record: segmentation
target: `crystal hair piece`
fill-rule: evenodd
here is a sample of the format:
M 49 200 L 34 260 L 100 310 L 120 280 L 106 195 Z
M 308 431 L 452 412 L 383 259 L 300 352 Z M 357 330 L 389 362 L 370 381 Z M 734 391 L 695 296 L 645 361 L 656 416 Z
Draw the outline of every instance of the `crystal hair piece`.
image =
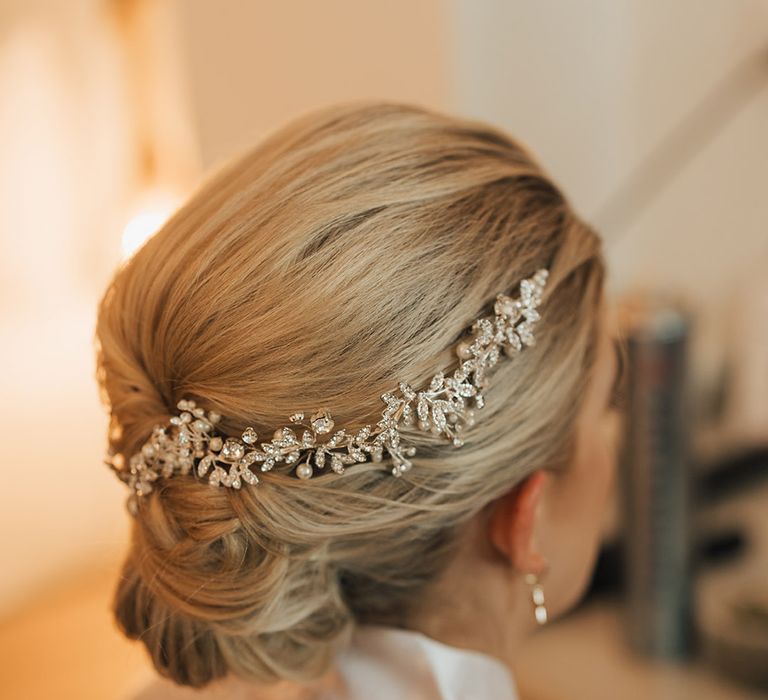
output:
M 415 448 L 404 444 L 398 428 L 417 425 L 420 430 L 444 436 L 457 448 L 464 444 L 462 436 L 475 422 L 474 410 L 467 405 L 470 398 L 478 410 L 484 406 L 484 391 L 488 385 L 487 370 L 496 364 L 502 350 L 510 357 L 535 343 L 533 329 L 540 316 L 538 310 L 549 271 L 542 267 L 531 278 L 520 281 L 518 297 L 512 298 L 502 293 L 496 296 L 493 316 L 478 318 L 471 327 L 473 337 L 460 341 L 455 348 L 460 364 L 450 377 L 438 370 L 425 389 L 415 390 L 405 382 L 399 382 L 399 396 L 394 390 L 380 395 L 386 406 L 375 428 L 368 424 L 353 433 L 341 428 L 332 433 L 336 425 L 327 409 L 318 409 L 306 421 L 304 412 L 295 413 L 288 418 L 294 426 L 278 428 L 270 441 L 256 446 L 258 435 L 252 427 L 246 427 L 239 439 L 217 435 L 215 426 L 222 418 L 217 412 L 207 412 L 190 399 L 182 399 L 176 404 L 181 413 L 170 418 L 170 426 L 156 425 L 150 437 L 126 465 L 121 455 L 109 450 L 105 462 L 131 489 L 127 509 L 135 516 L 138 496 L 150 493 L 156 479 L 189 474 L 193 469 L 200 478 L 206 477 L 210 485 L 240 489 L 243 482 L 254 485 L 260 481 L 253 468 L 264 473 L 282 465 L 295 465 L 295 476 L 307 480 L 328 466 L 336 473 L 343 474 L 347 465 L 369 461 L 381 462 L 387 453 L 392 460 L 391 473 L 396 477 L 411 468 Z M 299 426 L 304 428 L 300 438 L 296 433 Z

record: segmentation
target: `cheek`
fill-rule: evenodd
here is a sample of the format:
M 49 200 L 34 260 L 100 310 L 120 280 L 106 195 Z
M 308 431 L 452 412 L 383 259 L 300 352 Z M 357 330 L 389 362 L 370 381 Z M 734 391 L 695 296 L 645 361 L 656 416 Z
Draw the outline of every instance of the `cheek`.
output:
M 598 420 L 582 431 L 576 458 L 566 473 L 562 475 L 553 506 L 554 523 L 556 543 L 551 552 L 554 556 L 553 566 L 556 570 L 555 592 L 556 609 L 563 610 L 574 604 L 585 588 L 597 553 L 609 495 L 615 477 L 616 465 L 614 436 L 617 428 L 614 420 Z
M 589 513 L 596 523 L 600 522 L 607 503 L 609 493 L 615 481 L 617 460 L 616 455 L 616 448 L 619 431 L 619 420 L 616 414 L 612 413 L 606 415 L 601 421 L 597 421 L 594 429 L 590 432 L 583 460 L 579 467 L 581 481 L 585 488 L 581 491 L 589 491 L 584 496 Z
M 619 426 L 614 414 L 607 414 L 602 418 L 594 418 L 591 423 L 583 426 L 575 459 L 566 472 L 561 475 L 554 501 L 552 513 L 559 539 L 566 541 L 574 557 L 587 565 L 598 545 L 608 505 L 608 497 L 615 481 L 616 469 L 616 438 Z M 573 566 L 578 566 L 579 562 L 573 562 Z
M 621 414 L 615 411 L 607 416 L 604 422 L 602 440 L 604 455 L 602 459 L 602 466 L 603 472 L 601 475 L 605 482 L 605 494 L 606 496 L 615 482 L 617 471 L 619 448 L 623 427 L 623 418 Z
M 600 418 L 596 418 L 586 425 L 580 436 L 580 442 L 575 461 L 569 475 L 571 499 L 587 518 L 599 519 L 601 510 L 600 505 L 606 502 L 608 493 L 615 477 L 616 465 L 615 443 L 618 432 L 618 424 L 614 414 L 607 414 Z

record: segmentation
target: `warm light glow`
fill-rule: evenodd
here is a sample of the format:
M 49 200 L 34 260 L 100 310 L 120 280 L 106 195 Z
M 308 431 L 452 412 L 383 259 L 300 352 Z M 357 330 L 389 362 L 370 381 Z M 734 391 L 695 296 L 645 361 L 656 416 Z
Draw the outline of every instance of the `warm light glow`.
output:
M 121 242 L 121 253 L 124 259 L 131 257 L 135 251 L 139 249 L 145 241 L 159 230 L 180 204 L 180 196 L 169 192 L 155 191 L 142 197 L 125 227 L 123 231 Z

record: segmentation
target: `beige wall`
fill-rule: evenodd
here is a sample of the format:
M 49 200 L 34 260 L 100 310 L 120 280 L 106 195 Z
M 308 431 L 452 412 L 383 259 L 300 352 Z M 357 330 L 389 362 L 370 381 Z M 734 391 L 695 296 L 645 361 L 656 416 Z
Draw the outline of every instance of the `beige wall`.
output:
M 185 54 L 191 76 L 195 120 L 206 165 L 247 146 L 289 118 L 310 108 L 342 100 L 373 97 L 403 100 L 444 108 L 452 101 L 450 6 L 440 0 L 393 0 L 386 2 L 356 2 L 349 0 L 326 0 L 319 2 L 292 0 L 271 3 L 224 0 L 212 4 L 204 0 L 187 0 L 178 4 L 183 30 Z
M 100 412 L 92 372 L 91 336 L 96 289 L 109 263 L 104 252 L 115 248 L 120 223 L 115 216 L 130 178 L 130 128 L 124 116 L 124 96 L 120 82 L 119 55 L 93 2 L 56 3 L 25 3 L 5 2 L 0 45 L 0 278 L 0 361 L 2 365 L 0 424 L 3 459 L 3 486 L 0 490 L 0 548 L 3 563 L 0 578 L 0 611 L 9 610 L 16 602 L 37 594 L 56 574 L 76 568 L 94 556 L 115 546 L 121 533 L 120 496 L 99 464 L 105 424 Z M 108 247 L 99 245 L 111 236 Z
M 605 239 L 611 268 L 610 289 L 617 294 L 632 286 L 664 287 L 687 298 L 697 311 L 693 356 L 695 380 L 703 392 L 713 380 L 729 343 L 722 340 L 731 323 L 734 302 L 731 298 L 744 277 L 768 285 L 768 199 L 763 195 L 768 179 L 768 59 L 768 3 L 760 0 L 681 0 L 670 2 L 639 0 L 542 0 L 535 3 L 453 0 L 457 21 L 457 102 L 462 110 L 503 124 L 533 147 L 584 216 L 597 225 Z M 607 209 L 618 188 L 672 132 L 676 134 L 662 154 L 660 172 L 676 171 L 656 196 L 631 219 L 615 216 Z M 762 49 L 764 68 L 744 77 L 715 106 L 702 111 L 693 128 L 676 131 L 678 124 L 741 60 Z M 761 338 L 768 337 L 768 318 L 751 316 L 748 322 L 762 324 Z M 748 299 L 764 293 L 751 286 L 746 292 Z

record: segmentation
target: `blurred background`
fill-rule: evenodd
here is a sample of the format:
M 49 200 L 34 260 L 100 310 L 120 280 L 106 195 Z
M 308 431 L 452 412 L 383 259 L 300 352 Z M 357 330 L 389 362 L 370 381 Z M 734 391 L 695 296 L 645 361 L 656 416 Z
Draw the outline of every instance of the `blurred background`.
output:
M 765 0 L 324 0 L 216 0 L 0 0 L 0 354 L 3 364 L 1 421 L 5 475 L 0 493 L 0 697 L 119 698 L 151 673 L 140 646 L 119 637 L 108 607 L 128 531 L 124 487 L 102 463 L 108 422 L 97 393 L 93 339 L 96 303 L 117 265 L 153 233 L 214 166 L 306 110 L 347 99 L 385 97 L 495 122 L 532 148 L 581 214 L 601 230 L 610 264 L 609 292 L 618 300 L 631 299 L 625 329 L 633 349 L 629 389 L 637 413 L 657 419 L 657 440 L 640 430 L 628 436 L 622 489 L 637 496 L 632 503 L 618 493 L 592 587 L 579 609 L 537 635 L 517 675 L 522 692 L 537 698 L 766 698 L 768 655 L 768 483 L 768 5 Z M 670 532 L 691 543 L 692 566 L 654 590 L 654 567 L 673 553 L 635 545 L 637 532 Z M 639 502 L 638 478 L 676 496 L 659 506 L 650 487 Z M 640 599 L 646 611 L 643 622 L 624 614 Z

